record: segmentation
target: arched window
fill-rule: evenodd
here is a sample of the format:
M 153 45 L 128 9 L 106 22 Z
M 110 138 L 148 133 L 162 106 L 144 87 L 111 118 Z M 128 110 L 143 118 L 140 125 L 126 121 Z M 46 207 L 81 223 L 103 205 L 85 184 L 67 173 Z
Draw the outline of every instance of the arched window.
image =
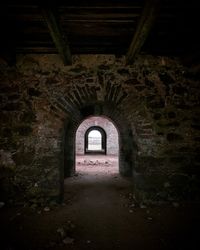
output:
M 91 130 L 88 135 L 88 150 L 92 150 L 93 151 L 98 150 L 102 150 L 102 137 L 101 133 L 97 130 Z
M 106 134 L 104 130 L 101 128 L 95 126 L 88 129 L 85 134 L 85 153 L 102 154 L 106 154 Z

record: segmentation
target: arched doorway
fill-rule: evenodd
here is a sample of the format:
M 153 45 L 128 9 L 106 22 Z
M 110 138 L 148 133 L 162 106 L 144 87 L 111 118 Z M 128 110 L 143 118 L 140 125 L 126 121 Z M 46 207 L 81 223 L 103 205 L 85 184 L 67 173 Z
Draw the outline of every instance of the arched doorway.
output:
M 136 165 L 137 147 L 134 136 L 132 132 L 132 128 L 128 121 L 122 112 L 121 113 L 117 106 L 111 103 L 99 103 L 83 105 L 79 111 L 79 114 L 73 113 L 68 120 L 67 118 L 65 122 L 64 132 L 63 151 L 61 152 L 63 156 L 60 166 L 61 166 L 60 177 L 60 188 L 61 200 L 64 195 L 64 179 L 71 176 L 75 175 L 76 171 L 76 153 L 77 149 L 76 142 L 76 136 L 78 128 L 83 121 L 89 117 L 93 116 L 97 116 L 104 117 L 112 121 L 116 128 L 118 132 L 118 142 L 119 149 L 118 166 L 120 175 L 129 177 L 133 175 L 133 171 Z M 81 152 L 84 152 L 84 147 L 78 147 Z
M 85 136 L 85 154 L 106 154 L 106 148 L 107 142 L 106 137 L 106 133 L 104 129 L 100 127 L 94 126 L 92 126 L 86 131 Z
M 111 120 L 106 117 L 100 116 L 90 116 L 81 122 L 76 132 L 76 147 L 75 151 L 76 158 L 75 171 L 82 173 L 105 173 L 103 174 L 119 173 L 119 137 L 118 132 L 115 126 Z

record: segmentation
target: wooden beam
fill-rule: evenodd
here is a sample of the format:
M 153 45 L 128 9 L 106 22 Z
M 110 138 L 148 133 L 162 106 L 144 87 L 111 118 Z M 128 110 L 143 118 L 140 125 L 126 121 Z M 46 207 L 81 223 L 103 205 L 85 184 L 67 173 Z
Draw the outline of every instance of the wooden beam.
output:
M 50 9 L 42 8 L 42 12 L 48 27 L 52 38 L 59 53 L 63 61 L 64 65 L 71 65 L 72 61 L 71 56 L 71 54 L 67 38 L 66 37 L 62 32 L 60 27 L 55 16 L 55 14 L 52 9 Z
M 140 51 L 140 50 L 147 38 L 153 25 L 157 15 L 159 8 L 160 4 L 160 0 L 146 0 L 145 5 L 142 12 L 140 19 L 138 24 L 133 38 L 127 54 L 126 57 L 126 62 L 127 64 L 131 64 L 134 62 L 135 58 Z

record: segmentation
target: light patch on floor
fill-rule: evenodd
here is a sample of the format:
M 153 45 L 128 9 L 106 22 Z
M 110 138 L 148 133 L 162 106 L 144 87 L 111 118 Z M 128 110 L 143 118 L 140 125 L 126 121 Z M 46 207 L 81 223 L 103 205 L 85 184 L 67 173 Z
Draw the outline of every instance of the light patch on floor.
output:
M 79 174 L 89 174 L 102 175 L 100 174 L 107 175 L 117 174 L 119 173 L 118 160 L 118 156 L 97 155 L 82 155 L 80 156 L 76 156 L 76 173 Z

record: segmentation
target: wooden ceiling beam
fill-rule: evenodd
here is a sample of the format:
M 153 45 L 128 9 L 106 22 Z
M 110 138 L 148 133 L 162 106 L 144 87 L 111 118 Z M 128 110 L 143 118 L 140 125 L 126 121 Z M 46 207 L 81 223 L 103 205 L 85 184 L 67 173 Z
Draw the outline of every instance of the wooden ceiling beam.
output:
M 42 12 L 48 27 L 49 28 L 50 34 L 60 55 L 63 61 L 64 65 L 71 65 L 72 61 L 71 54 L 68 41 L 66 37 L 63 33 L 59 25 L 55 15 L 54 11 L 51 9 L 42 8 Z
M 160 4 L 160 0 L 146 0 L 145 5 L 142 12 L 141 16 L 131 43 L 126 56 L 126 63 L 128 64 L 132 64 L 147 38 L 151 30 L 157 15 L 159 8 Z

